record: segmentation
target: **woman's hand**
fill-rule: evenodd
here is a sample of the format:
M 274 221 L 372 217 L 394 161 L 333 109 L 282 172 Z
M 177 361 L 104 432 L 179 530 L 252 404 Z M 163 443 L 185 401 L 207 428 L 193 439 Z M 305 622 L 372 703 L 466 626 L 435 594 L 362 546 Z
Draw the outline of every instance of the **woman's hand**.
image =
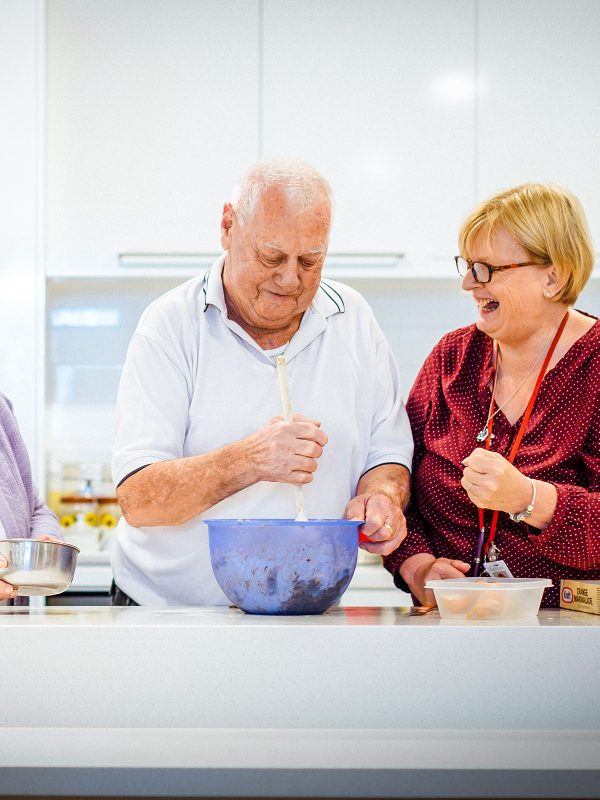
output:
M 8 600 L 17 597 L 18 588 L 0 579 L 0 601 Z M 34 537 L 34 540 L 56 542 L 62 542 L 59 538 L 53 535 L 44 534 Z M 0 569 L 5 569 L 8 565 L 8 561 L 4 556 L 0 555 Z
M 404 561 L 400 570 L 400 575 L 408 585 L 412 593 L 422 605 L 432 607 L 436 605 L 433 590 L 424 588 L 427 580 L 440 580 L 452 578 L 462 578 L 470 569 L 470 564 L 457 559 L 438 558 L 428 553 L 420 553 L 409 557 Z
M 3 601 L 15 598 L 17 595 L 17 588 L 8 583 L 5 582 L 0 579 L 0 601 Z M 0 569 L 5 569 L 8 565 L 8 561 L 4 556 L 0 555 Z
M 461 483 L 473 503 L 480 508 L 516 513 L 520 512 L 531 502 L 532 492 L 530 480 L 525 476 L 505 458 L 498 453 L 480 448 L 476 448 L 462 463 L 465 467 Z

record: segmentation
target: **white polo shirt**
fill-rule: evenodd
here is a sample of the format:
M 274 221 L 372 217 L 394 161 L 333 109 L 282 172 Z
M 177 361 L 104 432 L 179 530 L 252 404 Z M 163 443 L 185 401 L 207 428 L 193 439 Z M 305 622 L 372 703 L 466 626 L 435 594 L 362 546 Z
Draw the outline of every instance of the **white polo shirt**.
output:
M 203 277 L 194 278 L 164 295 L 146 309 L 131 340 L 119 387 L 112 475 L 116 485 L 136 469 L 152 463 L 201 454 L 248 436 L 281 411 L 276 364 L 238 324 L 228 319 L 221 278 L 224 259 L 223 255 Z M 411 468 L 413 446 L 409 422 L 399 391 L 397 369 L 390 350 L 367 302 L 350 287 L 323 279 L 297 331 L 285 349 L 293 411 L 318 420 L 329 439 L 312 482 L 304 487 L 304 509 L 309 518 L 341 518 L 362 474 L 377 465 L 395 462 Z M 201 518 L 291 518 L 295 512 L 294 488 L 287 483 L 259 482 L 224 500 L 182 525 L 134 528 L 123 518 L 119 524 L 112 558 L 116 584 L 138 603 L 160 605 L 228 604 L 211 571 L 207 530 Z

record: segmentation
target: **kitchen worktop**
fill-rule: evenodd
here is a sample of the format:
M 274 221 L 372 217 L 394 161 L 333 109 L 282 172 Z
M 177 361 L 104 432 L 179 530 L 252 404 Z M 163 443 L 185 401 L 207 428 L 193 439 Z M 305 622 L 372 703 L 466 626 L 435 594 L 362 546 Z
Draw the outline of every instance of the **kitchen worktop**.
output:
M 317 617 L 253 617 L 229 608 L 169 608 L 49 607 L 0 609 L 0 638 L 11 690 L 3 692 L 0 794 L 109 795 L 387 797 L 600 797 L 600 698 L 597 666 L 600 661 L 600 617 L 550 608 L 529 620 L 494 622 L 441 620 L 436 611 L 420 617 L 409 616 L 406 608 L 337 608 Z

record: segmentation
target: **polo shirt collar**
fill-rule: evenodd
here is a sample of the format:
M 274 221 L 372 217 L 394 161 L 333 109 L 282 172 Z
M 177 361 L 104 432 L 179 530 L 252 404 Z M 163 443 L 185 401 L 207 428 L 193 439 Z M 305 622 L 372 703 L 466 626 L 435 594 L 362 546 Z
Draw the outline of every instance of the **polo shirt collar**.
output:
M 327 281 L 322 279 L 310 306 L 304 314 L 299 328 L 292 338 L 285 352 L 287 362 L 300 352 L 326 329 L 328 317 L 345 312 L 345 303 L 339 292 Z M 253 346 L 268 359 L 268 357 L 258 345 L 237 323 L 228 319 L 222 280 L 222 275 L 226 253 L 214 262 L 205 275 L 202 288 L 204 299 L 204 313 L 211 305 L 220 310 L 223 321 L 231 330 Z

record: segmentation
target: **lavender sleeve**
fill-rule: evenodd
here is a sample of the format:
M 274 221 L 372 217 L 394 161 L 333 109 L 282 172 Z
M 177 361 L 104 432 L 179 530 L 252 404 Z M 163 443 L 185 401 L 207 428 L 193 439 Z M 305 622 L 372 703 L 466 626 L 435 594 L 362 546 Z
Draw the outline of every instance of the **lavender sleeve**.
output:
M 62 539 L 61 529 L 57 518 L 38 496 L 33 485 L 29 458 L 9 400 L 0 393 L 0 523 L 4 531 L 2 535 L 6 537 L 16 537 L 31 538 L 44 534 L 50 534 Z

